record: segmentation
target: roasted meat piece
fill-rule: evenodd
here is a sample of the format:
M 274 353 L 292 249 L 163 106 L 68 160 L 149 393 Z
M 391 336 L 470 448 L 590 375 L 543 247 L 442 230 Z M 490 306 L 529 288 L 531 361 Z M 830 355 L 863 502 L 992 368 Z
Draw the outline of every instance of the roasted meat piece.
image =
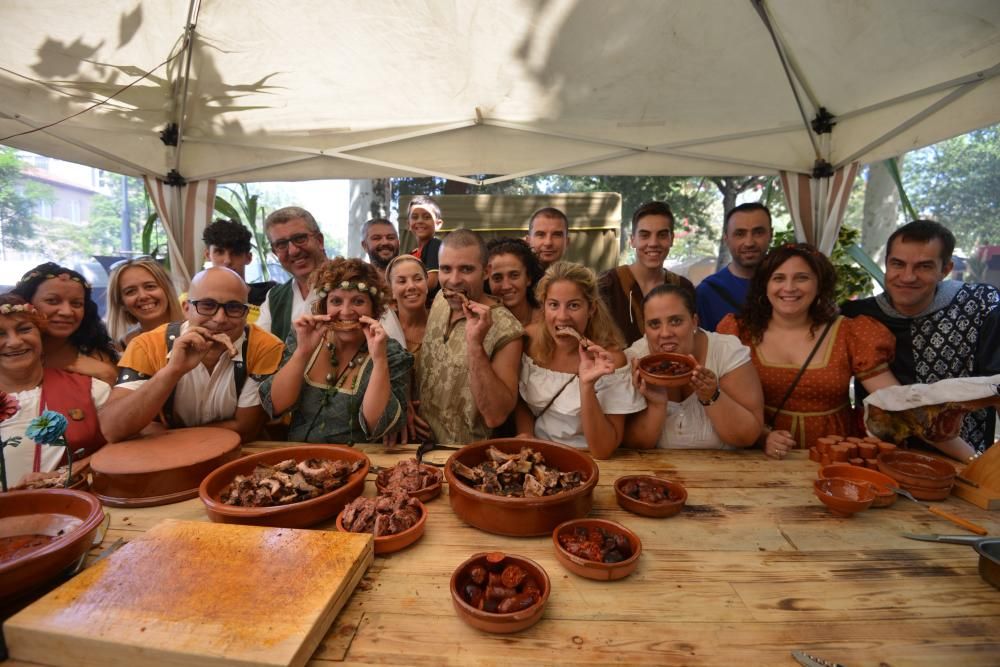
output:
M 441 478 L 440 470 L 424 467 L 413 458 L 396 464 L 391 468 L 378 473 L 378 485 L 386 491 L 400 490 L 410 493 L 414 493 L 439 482 Z
M 301 462 L 289 459 L 273 465 L 260 464 L 248 475 L 237 475 L 222 492 L 220 497 L 223 503 L 236 506 L 261 507 L 290 504 L 310 499 L 337 489 L 346 484 L 350 475 L 364 466 L 362 461 L 348 462 L 340 460 L 318 459 L 308 459 Z
M 622 485 L 622 491 L 628 496 L 634 499 L 649 503 L 660 503 L 670 501 L 669 491 L 667 487 L 652 483 L 646 480 L 630 480 Z
M 484 493 L 512 497 L 538 497 L 552 495 L 583 485 L 583 475 L 578 471 L 562 472 L 555 468 L 545 464 L 544 457 L 541 453 L 525 447 L 515 454 L 503 452 L 492 446 L 486 449 L 487 459 L 472 468 L 456 460 L 452 464 L 453 472 L 468 483 L 471 487 Z
M 402 490 L 398 490 L 373 498 L 359 497 L 345 507 L 341 519 L 344 528 L 350 532 L 371 533 L 378 537 L 396 534 L 413 527 L 420 520 L 420 503 Z
M 614 563 L 621 562 L 632 556 L 631 546 L 624 535 L 610 532 L 598 527 L 588 529 L 578 525 L 572 532 L 560 534 L 558 540 L 563 549 L 572 555 L 592 561 L 606 563 Z

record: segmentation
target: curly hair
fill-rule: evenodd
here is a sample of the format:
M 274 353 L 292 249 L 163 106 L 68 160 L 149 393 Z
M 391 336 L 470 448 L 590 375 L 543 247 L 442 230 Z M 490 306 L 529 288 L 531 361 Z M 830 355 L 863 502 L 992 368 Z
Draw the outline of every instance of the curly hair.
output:
M 594 343 L 609 350 L 621 350 L 624 346 L 623 337 L 610 315 L 605 304 L 599 295 L 597 277 L 592 270 L 579 263 L 563 261 L 558 261 L 549 266 L 536 287 L 536 300 L 544 304 L 549 288 L 556 282 L 567 281 L 576 285 L 584 296 L 592 310 L 583 335 Z M 555 347 L 555 343 L 547 327 L 542 327 L 542 336 L 538 346 L 538 361 L 545 363 L 551 360 Z
M 202 239 L 206 246 L 213 246 L 243 254 L 251 253 L 252 249 L 251 241 L 252 237 L 250 230 L 238 221 L 226 219 L 218 219 L 204 227 Z
M 373 314 L 373 319 L 379 320 L 391 298 L 384 281 L 374 266 L 360 259 L 354 258 L 347 259 L 339 256 L 334 259 L 324 261 L 310 276 L 309 282 L 310 286 L 318 291 L 326 285 L 330 285 L 333 289 L 337 289 L 342 282 L 361 283 L 375 287 L 376 291 L 374 295 L 368 292 L 363 292 L 372 300 Z M 326 314 L 327 303 L 325 298 L 320 298 L 313 306 L 313 314 Z
M 818 328 L 834 320 L 840 312 L 834 297 L 836 282 L 836 271 L 830 260 L 813 246 L 806 243 L 789 243 L 774 248 L 765 256 L 751 279 L 745 304 L 737 320 L 741 335 L 748 336 L 755 345 L 761 341 L 771 319 L 773 310 L 767 294 L 768 285 L 772 276 L 786 261 L 797 256 L 807 263 L 817 279 L 818 284 L 817 295 L 809 307 L 809 315 L 811 322 L 810 331 L 814 337 Z
M 92 288 L 88 281 L 79 273 L 50 261 L 37 266 L 26 273 L 11 291 L 31 303 L 40 285 L 46 281 L 65 274 L 71 279 L 81 284 L 84 290 L 84 315 L 78 328 L 68 339 L 83 355 L 101 355 L 112 360 L 117 360 L 118 356 L 107 330 L 99 315 L 98 308 L 92 297 Z
M 488 265 L 493 257 L 505 254 L 513 255 L 519 259 L 524 267 L 529 280 L 526 297 L 529 304 L 532 308 L 539 308 L 539 302 L 534 291 L 536 286 L 543 276 L 545 272 L 529 244 L 522 239 L 505 237 L 490 240 L 487 245 L 486 261 Z M 487 290 L 489 293 L 489 279 L 487 275 Z
M 164 292 L 167 303 L 169 317 L 171 322 L 183 321 L 185 317 L 175 288 L 167 272 L 157 261 L 150 258 L 139 258 L 125 261 L 116 266 L 109 277 L 107 292 L 107 325 L 113 340 L 123 340 L 132 326 L 138 324 L 137 318 L 125 308 L 121 292 L 120 281 L 125 270 L 136 267 L 145 269 Z
M 9 314 L 4 314 L 0 313 L 0 316 L 24 318 L 36 326 L 43 334 L 47 328 L 47 317 L 32 307 L 32 310 L 28 311 L 13 312 Z M 16 307 L 19 306 L 30 305 L 24 298 L 12 292 L 8 292 L 0 295 L 0 307 L 7 305 Z

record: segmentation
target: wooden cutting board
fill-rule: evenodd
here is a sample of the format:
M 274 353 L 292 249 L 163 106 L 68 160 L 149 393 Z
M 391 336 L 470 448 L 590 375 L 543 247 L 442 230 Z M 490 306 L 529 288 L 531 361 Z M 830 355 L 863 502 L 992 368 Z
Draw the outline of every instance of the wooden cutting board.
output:
M 218 665 L 228 661 L 243 665 L 305 665 L 373 559 L 372 535 L 324 531 L 268 528 L 238 525 L 166 520 L 9 619 L 2 627 L 12 659 L 59 666 Z

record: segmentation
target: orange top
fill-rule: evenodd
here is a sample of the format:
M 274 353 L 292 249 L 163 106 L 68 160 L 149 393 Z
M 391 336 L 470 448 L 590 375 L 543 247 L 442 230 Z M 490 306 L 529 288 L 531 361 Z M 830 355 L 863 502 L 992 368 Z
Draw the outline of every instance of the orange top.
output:
M 819 350 L 775 421 L 774 429 L 790 431 L 800 447 L 812 447 L 818 438 L 831 434 L 864 435 L 850 403 L 849 390 L 852 377 L 866 379 L 886 371 L 895 351 L 895 339 L 887 328 L 871 317 L 861 316 L 855 318 L 838 317 L 824 341 L 825 350 Z M 749 336 L 740 335 L 734 315 L 729 313 L 718 325 L 717 332 L 739 336 L 744 344 L 750 347 L 752 360 L 759 374 L 765 398 L 765 419 L 769 420 L 799 370 L 798 365 L 770 363 L 750 341 Z

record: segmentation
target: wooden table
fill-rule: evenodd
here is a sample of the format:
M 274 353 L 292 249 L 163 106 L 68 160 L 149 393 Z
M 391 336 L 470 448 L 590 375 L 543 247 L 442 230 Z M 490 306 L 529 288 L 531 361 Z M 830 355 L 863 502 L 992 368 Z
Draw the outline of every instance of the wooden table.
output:
M 640 536 L 644 547 L 637 572 L 620 582 L 600 583 L 573 576 L 556 562 L 550 537 L 509 538 L 487 534 L 462 523 L 452 512 L 446 494 L 431 502 L 424 539 L 401 553 L 377 558 L 315 654 L 312 664 L 487 665 L 597 664 L 795 665 L 789 653 L 796 648 L 844 665 L 1000 665 L 1000 593 L 978 577 L 976 553 L 970 547 L 910 541 L 901 532 L 961 534 L 966 531 L 901 498 L 891 508 L 866 511 L 849 519 L 835 519 L 811 493 L 816 467 L 801 451 L 780 462 L 766 459 L 761 452 L 649 451 L 625 451 L 602 463 L 592 516 L 623 522 Z M 451 571 L 468 556 L 482 550 L 501 550 L 528 556 L 543 565 L 552 580 L 552 593 L 541 623 L 517 635 L 487 635 L 464 625 L 454 614 L 448 588 Z M 646 519 L 624 512 L 616 504 L 611 484 L 620 475 L 651 472 L 681 481 L 689 491 L 688 505 L 680 515 L 667 519 Z M 165 518 L 207 520 L 198 499 L 156 508 L 111 510 L 112 524 L 104 543 L 133 538 Z M 952 497 L 947 508 L 1000 534 L 1000 517 Z M 388 465 L 412 455 L 412 450 L 362 447 L 376 465 Z M 449 452 L 434 451 L 427 459 L 443 463 Z M 260 442 L 251 451 L 288 444 Z M 375 494 L 371 476 L 365 494 Z M 335 530 L 332 520 L 318 528 Z

